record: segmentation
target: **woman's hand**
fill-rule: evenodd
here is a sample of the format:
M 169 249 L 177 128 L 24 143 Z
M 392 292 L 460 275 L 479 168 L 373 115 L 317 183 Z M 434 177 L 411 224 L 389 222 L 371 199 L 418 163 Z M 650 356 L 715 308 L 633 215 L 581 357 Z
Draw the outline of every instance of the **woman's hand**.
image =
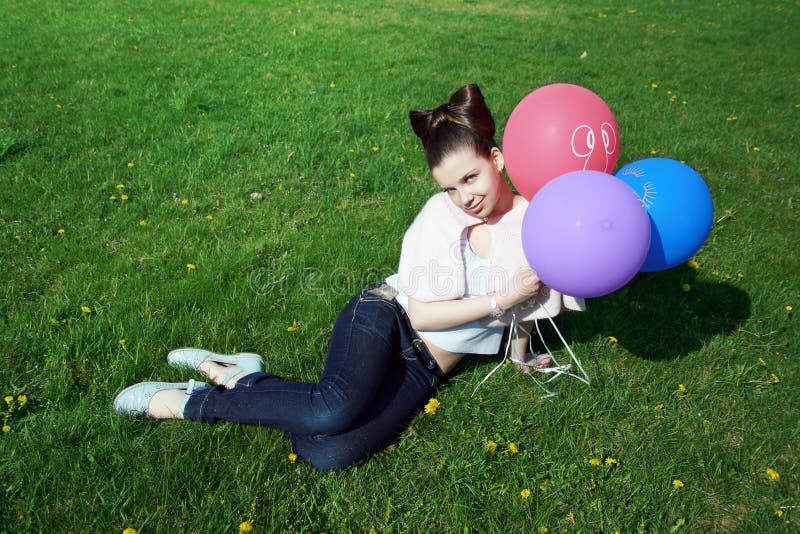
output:
M 514 306 L 531 298 L 536 295 L 541 286 L 541 281 L 534 271 L 527 268 L 516 273 L 504 288 L 497 291 L 496 296 L 497 305 L 504 310 L 508 310 Z

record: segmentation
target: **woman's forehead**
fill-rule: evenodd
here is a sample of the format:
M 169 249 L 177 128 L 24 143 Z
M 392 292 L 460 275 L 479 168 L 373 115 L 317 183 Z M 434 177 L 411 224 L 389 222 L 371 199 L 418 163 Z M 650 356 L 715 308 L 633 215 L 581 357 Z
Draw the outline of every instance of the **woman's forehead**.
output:
M 451 186 L 457 184 L 461 179 L 486 165 L 488 160 L 478 155 L 471 149 L 466 148 L 461 150 L 451 153 L 444 157 L 439 164 L 431 170 L 434 179 L 442 186 L 446 185 Z

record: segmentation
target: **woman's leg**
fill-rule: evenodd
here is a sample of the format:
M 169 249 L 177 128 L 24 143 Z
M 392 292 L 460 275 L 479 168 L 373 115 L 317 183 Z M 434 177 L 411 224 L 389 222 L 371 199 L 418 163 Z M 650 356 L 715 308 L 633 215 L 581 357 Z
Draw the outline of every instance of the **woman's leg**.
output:
M 254 373 L 240 379 L 233 389 L 218 387 L 193 394 L 187 403 L 184 412 L 184 418 L 209 422 L 224 421 L 267 426 L 298 434 L 323 434 L 340 432 L 351 424 L 371 402 L 384 378 L 390 360 L 398 358 L 399 348 L 396 313 L 392 303 L 366 292 L 353 298 L 340 314 L 333 328 L 325 367 L 319 383 L 289 382 L 269 373 Z
M 401 358 L 396 358 L 390 368 L 376 396 L 368 408 L 346 431 L 333 435 L 320 434 L 312 435 L 289 435 L 295 451 L 303 458 L 307 459 L 316 469 L 329 470 L 346 468 L 385 448 L 394 442 L 411 421 L 423 408 L 435 392 L 429 373 L 419 362 L 407 362 Z

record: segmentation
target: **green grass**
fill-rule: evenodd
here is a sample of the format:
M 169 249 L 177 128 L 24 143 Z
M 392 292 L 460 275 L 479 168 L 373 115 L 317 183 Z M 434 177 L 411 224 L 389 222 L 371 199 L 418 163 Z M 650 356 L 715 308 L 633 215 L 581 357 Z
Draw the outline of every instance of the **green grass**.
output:
M 800 7 L 796 2 L 489 2 L 446 0 L 439 2 L 191 2 L 3 2 L 0 11 L 0 394 L 15 397 L 2 417 L 10 429 L 0 435 L 0 531 L 139 532 L 236 532 L 241 521 L 252 521 L 255 532 L 437 532 L 617 532 L 789 532 L 800 528 L 798 320 L 785 306 L 798 307 L 798 155 Z M 554 81 L 581 84 L 600 94 L 616 114 L 623 144 L 619 165 L 655 154 L 685 161 L 703 174 L 715 198 L 717 224 L 695 259 L 701 265 L 642 276 L 618 293 L 591 301 L 587 313 L 561 316 L 559 322 L 594 382 L 592 387 L 560 379 L 556 398 L 543 401 L 531 380 L 506 368 L 470 399 L 473 387 L 496 362 L 477 358 L 462 367 L 441 392 L 439 412 L 418 417 L 396 446 L 349 470 L 325 474 L 286 459 L 291 447 L 277 431 L 250 427 L 130 421 L 113 416 L 110 404 L 118 389 L 137 380 L 188 377 L 169 368 L 164 357 L 172 347 L 198 345 L 221 351 L 252 350 L 267 355 L 273 372 L 308 381 L 319 377 L 328 333 L 338 310 L 360 286 L 395 270 L 403 231 L 434 187 L 405 117 L 409 108 L 436 104 L 468 81 L 481 84 L 501 129 L 517 101 L 534 88 Z M 591 466 L 591 459 L 616 458 L 617 465 Z

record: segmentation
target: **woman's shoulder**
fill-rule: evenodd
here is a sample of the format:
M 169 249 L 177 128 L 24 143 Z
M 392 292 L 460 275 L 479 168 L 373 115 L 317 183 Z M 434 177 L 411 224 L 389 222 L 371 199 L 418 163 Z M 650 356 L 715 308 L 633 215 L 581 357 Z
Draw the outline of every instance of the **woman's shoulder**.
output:
M 517 210 L 525 210 L 529 204 L 529 201 L 519 194 L 515 194 L 514 199 L 512 210 L 516 211 Z

